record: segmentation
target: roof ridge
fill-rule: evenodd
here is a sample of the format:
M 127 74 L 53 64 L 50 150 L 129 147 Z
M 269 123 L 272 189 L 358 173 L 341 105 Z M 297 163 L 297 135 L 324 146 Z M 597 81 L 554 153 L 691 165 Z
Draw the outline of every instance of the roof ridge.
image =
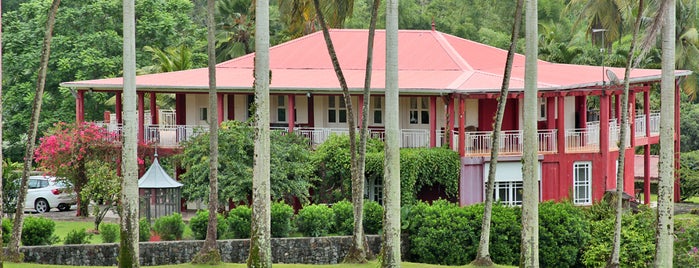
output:
M 474 69 L 456 50 L 444 37 L 441 32 L 435 31 L 430 31 L 434 38 L 440 45 L 451 59 L 458 65 L 461 70 L 468 71 L 473 71 Z

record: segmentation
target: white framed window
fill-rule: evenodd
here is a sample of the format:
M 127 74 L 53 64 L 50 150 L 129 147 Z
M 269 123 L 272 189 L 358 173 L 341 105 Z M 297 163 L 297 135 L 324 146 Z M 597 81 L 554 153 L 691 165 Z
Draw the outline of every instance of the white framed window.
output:
M 277 96 L 277 121 L 280 122 L 287 122 L 287 96 Z
M 383 204 L 383 181 L 381 176 L 375 176 L 377 177 L 367 178 L 367 181 L 365 185 L 365 199 L 372 201 L 378 202 L 379 204 Z
M 199 120 L 204 121 L 208 121 L 208 108 L 206 107 L 200 107 L 199 110 Z
M 347 123 L 347 113 L 345 101 L 343 96 L 328 96 L 328 123 Z
M 409 116 L 409 124 L 429 124 L 429 99 L 425 97 L 410 97 Z
M 584 205 L 588 205 L 592 204 L 591 187 L 592 167 L 592 163 L 589 161 L 582 162 L 574 162 L 573 167 L 573 200 L 574 204 Z
M 383 104 L 384 98 L 382 97 L 374 96 L 376 97 L 371 97 L 372 99 L 372 105 L 371 103 L 372 108 L 372 112 L 373 120 L 372 119 L 373 124 L 382 125 L 383 125 Z
M 547 118 L 547 99 L 545 98 L 538 98 L 538 112 L 539 121 L 546 120 Z
M 513 206 L 519 206 L 522 204 L 523 194 L 522 162 L 498 162 L 498 167 L 495 176 L 493 196 L 495 200 L 500 202 L 503 204 Z M 486 191 L 488 176 L 490 170 L 489 163 L 484 163 L 483 186 L 483 196 L 486 196 Z M 538 176 L 539 199 L 541 202 L 541 162 L 537 164 Z
M 514 206 L 518 206 L 522 204 L 523 181 L 519 180 L 520 181 L 496 181 L 494 184 L 494 199 L 506 205 Z

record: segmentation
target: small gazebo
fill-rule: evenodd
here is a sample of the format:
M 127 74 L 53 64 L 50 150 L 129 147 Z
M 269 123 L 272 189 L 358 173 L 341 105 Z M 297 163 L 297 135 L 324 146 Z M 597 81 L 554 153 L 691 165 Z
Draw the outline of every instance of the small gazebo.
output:
M 145 217 L 150 221 L 154 220 L 160 217 L 170 215 L 176 213 L 180 213 L 181 187 L 184 185 L 178 182 L 168 175 L 158 162 L 157 153 L 156 153 L 152 164 L 143 176 L 138 180 L 139 192 L 139 197 L 140 201 L 139 212 L 141 218 Z

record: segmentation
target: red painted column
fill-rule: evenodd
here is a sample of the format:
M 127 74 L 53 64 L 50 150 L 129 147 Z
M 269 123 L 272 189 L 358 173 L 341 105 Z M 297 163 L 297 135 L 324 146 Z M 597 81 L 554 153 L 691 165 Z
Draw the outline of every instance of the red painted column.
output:
M 150 114 L 151 112 L 150 124 L 155 125 L 159 124 L 158 123 L 158 112 L 156 100 L 156 93 L 154 92 L 150 92 Z
M 459 146 L 459 155 L 461 156 L 465 156 L 465 105 L 465 101 L 463 97 L 464 96 L 459 95 L 458 99 L 459 101 Z
M 307 106 L 308 123 L 308 127 L 314 128 L 314 96 L 313 96 L 309 93 L 307 93 L 307 99 L 308 97 Z
M 358 123 L 356 124 L 357 128 L 361 128 L 362 127 L 363 115 L 362 111 L 363 111 L 364 102 L 364 98 L 363 94 L 357 96 L 358 100 L 357 110 L 357 121 Z
M 615 117 L 617 120 L 617 122 L 620 122 L 621 104 L 621 96 L 622 95 L 618 94 L 614 96 L 615 106 Z
M 555 123 L 556 121 L 556 98 L 554 97 L 547 97 L 545 98 L 546 102 L 546 129 L 555 129 L 556 125 Z
M 217 122 L 219 125 L 223 122 L 224 118 L 224 116 L 223 93 L 216 93 L 217 101 Z
M 651 196 L 650 189 L 650 144 L 646 144 L 644 147 L 644 189 L 643 187 L 644 195 L 644 204 L 649 205 Z
M 291 94 L 289 94 L 287 98 L 288 98 L 288 107 L 287 116 L 288 128 L 288 132 L 291 133 L 295 127 L 295 112 L 294 114 L 295 108 L 295 95 Z M 362 104 L 359 105 L 360 109 Z M 358 113 L 361 115 L 361 112 Z
M 635 123 L 636 111 L 635 106 L 636 100 L 634 91 L 630 91 L 629 94 L 629 103 L 627 104 L 629 107 L 629 127 L 630 131 L 629 132 L 630 142 L 631 148 L 635 148 L 636 144 L 635 136 L 635 132 L 636 128 Z
M 144 126 L 145 122 L 144 107 L 144 92 L 137 92 L 137 96 L 138 122 L 138 141 L 143 143 L 144 139 Z
M 609 170 L 608 172 L 609 164 L 609 127 L 610 105 L 610 96 L 603 93 L 600 97 L 600 125 L 599 134 L 600 142 L 599 140 L 600 148 L 600 161 L 601 167 L 599 167 L 600 173 L 593 175 L 593 201 L 599 201 L 603 196 L 607 188 L 607 183 L 609 179 Z
M 186 115 L 186 94 L 176 94 L 176 105 L 175 103 L 176 123 L 178 125 L 185 125 L 187 124 Z
M 115 106 L 116 122 L 117 124 L 121 124 L 123 123 L 122 116 L 122 93 L 120 92 L 116 92 L 115 97 Z
M 650 89 L 647 89 L 644 93 L 644 112 L 645 116 L 646 132 L 646 137 L 650 137 Z
M 436 147 L 437 135 L 436 127 L 437 123 L 437 114 L 436 110 L 437 102 L 437 97 L 435 96 L 431 96 L 429 100 L 429 115 L 430 113 L 429 123 L 430 131 L 429 129 L 430 144 L 430 148 L 432 148 Z
M 228 94 L 227 97 L 227 120 L 235 120 L 235 115 L 234 111 L 235 103 L 234 105 L 235 99 L 235 94 Z
M 674 173 L 675 177 L 674 190 L 674 202 L 681 202 L 681 192 L 679 171 L 680 165 L 680 136 L 681 132 L 680 127 L 680 92 L 679 83 L 676 79 L 675 92 L 675 105 L 674 116 L 675 114 L 674 123 L 675 131 L 674 142 L 674 146 L 675 168 Z
M 557 124 L 557 149 L 559 154 L 565 153 L 565 99 L 562 95 L 557 97 L 557 117 L 558 115 Z
M 76 123 L 80 124 L 83 123 L 84 119 L 84 91 L 79 90 L 77 91 L 76 104 Z
M 453 139 L 454 119 L 455 115 L 454 110 L 454 95 L 450 95 L 450 96 L 446 98 L 448 100 L 447 105 L 447 113 L 448 117 L 447 126 L 446 132 L 447 131 L 448 144 L 451 149 L 455 149 L 456 147 L 454 143 L 453 145 Z

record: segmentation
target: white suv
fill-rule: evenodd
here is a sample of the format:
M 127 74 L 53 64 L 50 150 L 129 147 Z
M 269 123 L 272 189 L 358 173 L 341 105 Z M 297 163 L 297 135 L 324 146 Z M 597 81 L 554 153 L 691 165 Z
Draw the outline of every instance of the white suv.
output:
M 43 176 L 30 176 L 28 179 L 28 188 L 27 195 L 24 207 L 24 211 L 35 211 L 39 213 L 49 212 L 52 207 L 56 207 L 60 211 L 69 211 L 72 205 L 76 204 L 76 196 L 71 186 L 66 182 L 53 177 Z

